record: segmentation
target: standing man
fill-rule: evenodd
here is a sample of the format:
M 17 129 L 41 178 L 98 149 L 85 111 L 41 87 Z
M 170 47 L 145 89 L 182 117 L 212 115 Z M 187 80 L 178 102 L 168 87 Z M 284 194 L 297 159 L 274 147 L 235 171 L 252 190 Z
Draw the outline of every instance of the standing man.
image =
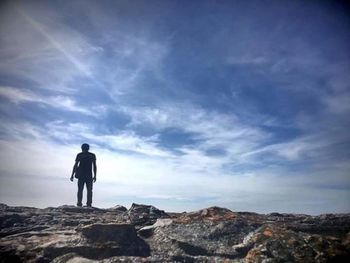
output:
M 73 178 L 74 174 L 78 181 L 77 206 L 82 206 L 82 199 L 84 184 L 86 184 L 87 192 L 87 207 L 91 207 L 92 203 L 92 194 L 93 182 L 96 182 L 96 172 L 97 174 L 96 158 L 95 154 L 89 152 L 89 145 L 85 143 L 81 145 L 82 152 L 77 155 L 70 180 L 73 182 Z M 92 169 L 93 167 L 94 177 L 92 174 Z

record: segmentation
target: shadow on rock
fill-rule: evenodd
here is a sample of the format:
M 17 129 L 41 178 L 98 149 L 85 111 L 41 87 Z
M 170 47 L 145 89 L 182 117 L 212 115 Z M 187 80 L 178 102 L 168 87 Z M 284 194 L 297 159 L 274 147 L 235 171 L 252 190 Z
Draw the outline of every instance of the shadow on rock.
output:
M 79 243 L 68 246 L 61 246 L 58 244 L 47 247 L 44 254 L 46 258 L 52 259 L 67 253 L 75 253 L 80 256 L 90 259 L 102 259 L 115 256 L 135 256 L 146 257 L 150 255 L 150 249 L 148 244 L 144 240 L 137 236 L 137 233 L 133 225 L 127 224 L 94 224 L 77 229 L 77 231 L 81 233 L 82 238 Z

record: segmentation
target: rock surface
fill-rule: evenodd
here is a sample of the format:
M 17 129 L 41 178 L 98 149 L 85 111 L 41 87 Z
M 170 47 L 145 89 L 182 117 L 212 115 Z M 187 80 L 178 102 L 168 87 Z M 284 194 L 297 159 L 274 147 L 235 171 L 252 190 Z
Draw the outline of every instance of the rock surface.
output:
M 137 226 L 150 225 L 154 224 L 158 218 L 167 218 L 170 216 L 167 214 L 162 210 L 160 210 L 150 205 L 142 205 L 133 203 L 131 207 L 127 212 L 131 223 Z
M 224 208 L 214 207 L 188 213 L 167 213 L 152 206 L 133 204 L 129 210 L 119 205 L 109 209 L 85 208 L 70 206 L 51 207 L 44 209 L 25 207 L 11 207 L 0 203 L 0 262 L 226 262 L 350 262 L 350 214 L 327 214 L 318 216 L 272 213 L 267 215 L 245 212 L 234 212 Z

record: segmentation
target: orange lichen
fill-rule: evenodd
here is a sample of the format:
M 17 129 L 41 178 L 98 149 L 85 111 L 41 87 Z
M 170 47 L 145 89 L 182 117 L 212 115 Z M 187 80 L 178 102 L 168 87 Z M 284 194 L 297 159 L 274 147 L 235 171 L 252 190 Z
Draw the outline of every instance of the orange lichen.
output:
M 272 233 L 271 229 L 266 229 L 263 233 L 264 236 L 271 237 L 273 236 L 273 231 Z
M 287 241 L 288 245 L 294 245 L 295 241 L 296 240 L 292 238 Z
M 185 224 L 190 222 L 203 220 L 208 221 L 216 222 L 232 220 L 236 218 L 236 214 L 231 211 L 227 209 L 216 207 L 211 207 L 209 208 L 190 213 L 184 213 L 182 214 L 175 220 L 176 222 Z
M 261 256 L 261 251 L 257 249 L 251 249 L 247 254 L 244 259 L 245 262 L 248 263 L 256 262 L 258 257 Z

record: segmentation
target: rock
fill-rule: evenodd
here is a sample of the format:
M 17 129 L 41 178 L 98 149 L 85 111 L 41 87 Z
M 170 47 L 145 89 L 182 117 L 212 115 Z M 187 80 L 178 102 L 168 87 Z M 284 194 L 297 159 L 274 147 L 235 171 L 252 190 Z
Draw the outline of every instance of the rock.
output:
M 123 212 L 126 212 L 127 210 L 127 208 L 123 206 L 119 205 L 117 205 L 109 209 L 111 210 Z
M 155 223 L 158 218 L 169 218 L 169 215 L 162 210 L 160 210 L 155 207 L 150 205 L 146 205 L 138 204 L 133 203 L 131 207 L 128 211 L 128 215 L 131 223 L 135 225 L 140 226 L 151 225 Z
M 177 221 L 179 222 L 186 223 L 196 221 L 206 220 L 211 221 L 220 221 L 231 220 L 235 218 L 236 214 L 229 210 L 229 209 L 217 207 L 212 207 L 204 209 L 194 212 L 188 213 L 184 213 L 180 216 L 178 217 Z
M 0 262 L 139 262 L 287 262 L 350 262 L 350 214 L 328 214 L 317 216 L 298 214 L 274 213 L 265 215 L 249 212 L 233 212 L 224 208 L 212 207 L 189 213 L 167 213 L 152 206 L 134 204 L 127 212 L 122 206 L 106 209 L 64 206 L 41 209 L 30 207 L 12 207 L 0 203 Z
M 244 251 L 241 249 L 236 250 L 232 249 L 233 246 L 243 242 L 243 238 L 258 227 L 255 225 L 251 225 L 239 219 L 228 221 L 216 222 L 205 220 L 201 221 L 195 220 L 196 221 L 183 223 L 174 221 L 172 224 L 154 229 L 153 235 L 147 240 L 151 246 L 151 250 L 161 254 L 165 251 L 172 251 L 173 254 L 180 257 L 195 256 L 221 257 L 224 259 L 233 259 L 243 255 Z
M 1 229 L 4 228 L 8 228 L 14 226 L 15 224 L 20 225 L 22 222 L 23 224 L 23 218 L 22 216 L 18 214 L 9 213 L 5 213 L 0 216 L 0 225 Z
M 87 226 L 83 227 L 78 231 L 81 231 L 84 237 L 85 237 L 91 242 L 96 242 L 100 243 L 107 242 L 115 242 L 119 244 L 132 244 L 138 239 L 136 231 L 134 226 L 130 224 L 94 224 Z
M 8 207 L 6 204 L 0 203 L 0 211 L 6 210 Z
M 164 218 L 166 219 L 157 219 L 157 221 L 151 226 L 155 228 L 156 227 L 163 227 L 171 225 L 173 222 L 173 220 L 169 218 Z
M 300 232 L 296 232 L 274 225 L 265 225 L 256 232 L 254 234 L 247 243 L 248 246 L 249 242 L 252 247 L 247 254 L 245 258 L 246 262 L 260 262 L 268 259 L 274 262 L 282 262 L 286 261 L 291 262 L 325 262 L 334 260 L 335 255 L 349 259 L 349 253 L 345 251 L 350 248 L 342 245 L 339 239 L 327 237 L 315 236 L 311 236 L 308 234 Z
M 47 245 L 43 247 L 43 258 L 46 259 L 51 260 L 66 254 L 73 253 L 81 257 L 99 260 L 116 256 L 140 256 L 145 257 L 150 255 L 150 250 L 148 244 L 138 237 L 134 226 L 129 224 L 93 224 L 77 229 L 76 233 L 67 233 L 57 238 L 52 236 L 50 241 Z
M 92 213 L 90 212 L 98 213 L 103 211 L 104 210 L 94 207 L 79 207 L 67 205 L 64 205 L 57 208 L 57 209 L 65 212 L 80 213 Z
M 150 226 L 146 226 L 140 229 L 138 232 L 141 236 L 146 238 L 151 236 L 152 235 L 155 228 L 160 227 L 164 227 L 169 225 L 172 224 L 173 220 L 169 218 L 165 219 L 156 219 L 158 220 L 154 224 Z
M 77 226 L 82 222 L 80 221 L 72 220 L 68 219 L 64 219 L 62 222 L 62 225 L 65 226 Z

